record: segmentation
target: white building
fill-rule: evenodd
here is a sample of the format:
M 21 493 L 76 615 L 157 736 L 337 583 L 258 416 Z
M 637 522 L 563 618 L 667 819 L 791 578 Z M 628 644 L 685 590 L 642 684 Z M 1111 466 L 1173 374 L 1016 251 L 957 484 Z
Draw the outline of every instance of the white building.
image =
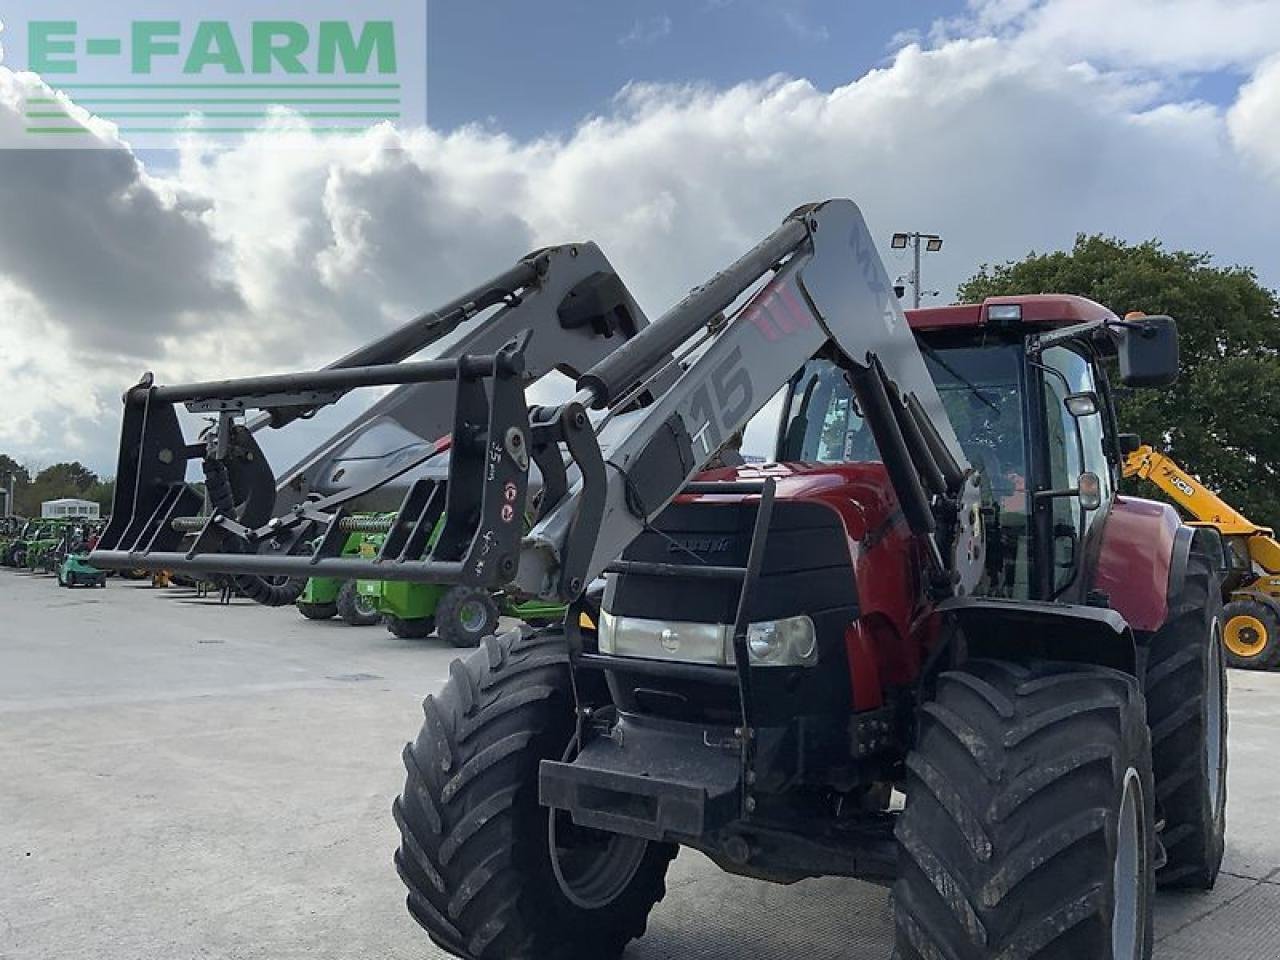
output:
M 41 506 L 41 517 L 45 519 L 55 519 L 81 517 L 98 519 L 100 514 L 99 504 L 91 501 L 69 498 L 61 499 L 43 502 Z

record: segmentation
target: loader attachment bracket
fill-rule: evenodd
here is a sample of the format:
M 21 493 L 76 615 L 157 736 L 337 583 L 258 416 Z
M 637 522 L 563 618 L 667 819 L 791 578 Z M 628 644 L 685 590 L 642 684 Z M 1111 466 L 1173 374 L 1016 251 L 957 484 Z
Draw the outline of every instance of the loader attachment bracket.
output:
M 268 576 L 326 576 L 500 586 L 514 575 L 519 555 L 533 438 L 524 390 L 524 352 L 530 337 L 526 331 L 489 356 L 464 355 L 453 360 L 354 368 L 160 388 L 145 380 L 127 394 L 119 473 L 121 481 L 112 521 L 91 561 L 106 568 L 177 569 Z M 453 381 L 457 393 L 452 437 L 370 482 L 328 497 L 308 499 L 280 516 L 273 516 L 274 477 L 250 430 L 234 420 L 245 411 L 280 406 L 297 383 L 321 378 L 339 391 L 388 383 Z M 412 481 L 386 531 L 386 539 L 377 558 L 341 557 L 341 544 L 351 525 L 347 504 L 449 449 L 449 480 L 422 477 Z M 185 442 L 175 404 L 199 405 L 211 400 L 223 403 L 217 428 L 200 443 Z M 188 461 L 201 459 L 214 511 L 199 517 L 201 498 L 184 480 Z M 589 461 L 595 439 L 587 422 L 567 444 Z M 177 549 L 185 536 L 196 534 L 185 552 Z

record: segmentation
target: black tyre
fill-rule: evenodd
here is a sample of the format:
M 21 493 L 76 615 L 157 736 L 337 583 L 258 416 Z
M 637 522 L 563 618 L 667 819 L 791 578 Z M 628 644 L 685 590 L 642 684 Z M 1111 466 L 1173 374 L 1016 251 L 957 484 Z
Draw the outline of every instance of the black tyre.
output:
M 1227 752 L 1227 691 L 1223 657 L 1221 579 L 1212 557 L 1194 544 L 1181 588 L 1169 598 L 1167 623 L 1152 637 L 1145 687 L 1152 742 L 1158 813 L 1165 824 L 1161 839 L 1168 859 L 1157 875 L 1159 886 L 1210 889 L 1215 883 L 1224 852 Z
M 1247 597 L 1233 600 L 1225 606 L 1223 614 L 1224 651 L 1227 663 L 1236 669 L 1271 670 L 1280 665 L 1280 613 L 1269 599 Z
M 897 954 L 904 960 L 991 960 L 1016 957 L 1022 960 L 1146 960 L 1151 956 L 1155 850 L 1151 758 L 1143 697 L 1134 678 L 1109 669 L 1080 664 L 1035 664 L 1027 667 L 976 660 L 939 678 L 936 700 L 923 705 L 918 746 L 908 757 L 907 804 L 897 826 L 900 871 L 894 894 Z
M 489 592 L 480 588 L 464 586 L 450 588 L 441 598 L 436 609 L 436 634 L 457 648 L 475 648 L 483 638 L 492 634 L 497 630 L 500 616 L 498 606 Z
M 348 581 L 340 588 L 336 601 L 336 610 L 339 617 L 347 624 L 353 626 L 372 626 L 381 622 L 382 617 L 374 600 L 359 593 L 355 581 Z
M 435 630 L 435 621 L 433 617 L 410 619 L 404 619 L 391 615 L 384 615 L 383 620 L 389 632 L 401 639 L 424 639 L 430 636 Z
M 394 861 L 408 890 L 409 911 L 443 949 L 475 960 L 615 960 L 629 942 L 644 933 L 651 908 L 665 895 L 665 873 L 676 847 L 575 828 L 538 804 L 538 772 L 541 761 L 568 756 L 574 735 L 574 705 L 562 632 L 523 630 L 485 638 L 480 649 L 450 666 L 450 679 L 439 696 L 424 700 L 425 723 L 416 741 L 404 748 L 407 782 L 393 809 L 403 839 Z
M 333 618 L 338 612 L 336 603 L 311 603 L 299 601 L 296 605 L 302 616 L 310 620 L 327 620 Z

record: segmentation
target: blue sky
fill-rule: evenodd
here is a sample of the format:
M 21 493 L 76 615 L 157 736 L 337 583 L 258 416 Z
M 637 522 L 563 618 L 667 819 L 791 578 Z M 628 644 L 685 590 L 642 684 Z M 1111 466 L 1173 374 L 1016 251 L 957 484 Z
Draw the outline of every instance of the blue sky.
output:
M 904 30 L 925 30 L 937 18 L 962 12 L 961 0 L 922 0 L 905 3 L 874 0 L 566 0 L 549 5 L 518 0 L 428 0 L 428 104 L 430 125 L 443 130 L 473 122 L 488 123 L 520 138 L 570 130 L 582 117 L 607 111 L 612 97 L 628 82 L 707 83 L 720 88 L 776 73 L 803 76 L 824 89 L 845 84 L 886 59 L 892 38 Z

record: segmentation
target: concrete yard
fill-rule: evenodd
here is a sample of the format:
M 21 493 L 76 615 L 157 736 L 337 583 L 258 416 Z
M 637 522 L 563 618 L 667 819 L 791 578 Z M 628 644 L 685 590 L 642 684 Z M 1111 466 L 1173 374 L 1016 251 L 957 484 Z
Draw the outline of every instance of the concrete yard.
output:
M 400 748 L 419 726 L 421 696 L 441 686 L 454 652 L 434 641 L 398 641 L 382 629 L 303 621 L 293 610 L 266 610 L 241 601 L 225 608 L 185 590 L 153 591 L 144 585 L 112 580 L 106 590 L 60 591 L 52 581 L 4 570 L 0 572 L 0 959 L 184 960 L 188 958 L 433 958 L 441 956 L 408 916 L 390 858 L 397 838 L 389 807 L 401 784 Z M 1272 960 L 1280 955 L 1280 675 L 1232 673 L 1228 851 L 1224 875 L 1213 893 L 1159 897 L 1157 960 Z M 886 891 L 855 882 L 831 879 L 780 887 L 722 875 L 697 855 L 683 854 L 672 869 L 668 896 L 652 916 L 649 935 L 627 953 L 634 960 L 681 960 L 888 958 L 892 922 Z

